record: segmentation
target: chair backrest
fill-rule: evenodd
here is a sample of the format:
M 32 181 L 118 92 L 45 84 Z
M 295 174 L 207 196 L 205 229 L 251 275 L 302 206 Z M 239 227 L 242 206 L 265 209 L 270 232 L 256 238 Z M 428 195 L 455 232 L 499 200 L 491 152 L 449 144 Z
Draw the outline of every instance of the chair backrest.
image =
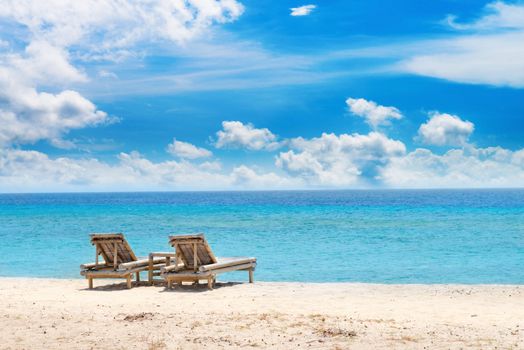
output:
M 122 233 L 94 233 L 90 235 L 92 244 L 96 246 L 96 260 L 98 264 L 98 256 L 102 255 L 106 265 L 116 267 L 121 263 L 125 263 L 138 260 Z
M 192 234 L 188 235 L 178 235 L 169 237 L 169 244 L 175 248 L 178 259 L 179 257 L 188 269 L 192 269 L 196 271 L 200 266 L 216 263 L 217 260 L 212 251 L 203 234 Z

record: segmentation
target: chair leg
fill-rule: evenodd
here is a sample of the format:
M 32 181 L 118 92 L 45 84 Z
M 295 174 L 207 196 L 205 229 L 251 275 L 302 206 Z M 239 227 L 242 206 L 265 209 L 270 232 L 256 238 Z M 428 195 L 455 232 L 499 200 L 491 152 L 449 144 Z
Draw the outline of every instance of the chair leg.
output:
M 130 289 L 132 288 L 131 275 L 132 274 L 129 274 L 126 276 L 127 288 Z
M 136 272 L 136 282 L 140 282 L 140 272 Z
M 254 273 L 253 269 L 249 269 L 249 283 L 254 283 Z
M 170 289 L 172 288 L 173 282 L 171 279 L 168 279 L 167 282 L 167 288 Z
M 213 288 L 213 277 L 208 277 L 208 289 L 212 290 Z
M 148 273 L 148 281 L 151 286 L 153 285 L 153 258 L 150 254 L 149 258 Z
M 88 283 L 89 289 L 93 289 L 93 280 L 92 278 L 88 278 Z

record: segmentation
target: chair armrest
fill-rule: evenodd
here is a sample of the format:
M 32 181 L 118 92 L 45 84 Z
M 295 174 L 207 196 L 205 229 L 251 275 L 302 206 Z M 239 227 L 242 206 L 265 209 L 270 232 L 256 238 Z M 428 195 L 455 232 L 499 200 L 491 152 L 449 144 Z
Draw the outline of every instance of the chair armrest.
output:
M 171 266 L 166 266 L 161 268 L 161 273 L 166 273 L 174 271 L 178 268 L 177 267 L 176 265 L 169 265 Z
M 148 266 L 149 264 L 149 259 L 142 259 L 138 260 L 126 263 L 122 263 L 118 265 L 119 270 L 126 270 L 135 268 L 139 267 Z M 153 258 L 153 262 L 155 265 L 161 263 L 165 263 L 166 259 L 161 257 L 155 257 L 157 258 Z
M 171 258 L 175 258 L 176 256 L 176 252 L 151 252 L 149 255 L 149 257 L 154 257 L 152 258 L 159 257 L 163 257 L 167 258 L 167 257 Z
M 186 267 L 185 266 L 182 261 L 179 264 L 161 267 L 161 274 L 172 272 L 178 272 L 178 270 L 182 270 Z
M 203 265 L 199 267 L 199 271 L 204 272 L 234 266 L 247 264 L 251 264 L 256 265 L 256 258 L 250 257 L 230 257 L 226 258 L 217 258 L 218 262 L 213 264 Z
M 91 263 L 81 264 L 80 267 L 81 270 L 87 270 L 92 269 L 96 267 L 103 267 L 107 266 L 105 262 L 104 263 L 100 263 L 96 264 L 97 263 Z

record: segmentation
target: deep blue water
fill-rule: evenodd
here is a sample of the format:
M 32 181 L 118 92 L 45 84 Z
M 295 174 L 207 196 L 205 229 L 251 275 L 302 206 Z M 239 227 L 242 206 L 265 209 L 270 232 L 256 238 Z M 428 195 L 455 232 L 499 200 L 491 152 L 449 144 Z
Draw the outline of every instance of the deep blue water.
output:
M 259 258 L 255 279 L 269 281 L 302 281 L 325 282 L 350 281 L 388 283 L 524 283 L 524 190 L 392 190 L 388 191 L 328 191 L 130 193 L 42 194 L 0 194 L 0 276 L 79 277 L 79 264 L 94 261 L 94 248 L 90 245 L 88 234 L 92 232 L 124 232 L 138 256 L 152 251 L 170 251 L 167 241 L 168 234 L 204 232 L 217 256 L 249 255 Z M 244 280 L 243 275 L 234 274 L 225 277 Z

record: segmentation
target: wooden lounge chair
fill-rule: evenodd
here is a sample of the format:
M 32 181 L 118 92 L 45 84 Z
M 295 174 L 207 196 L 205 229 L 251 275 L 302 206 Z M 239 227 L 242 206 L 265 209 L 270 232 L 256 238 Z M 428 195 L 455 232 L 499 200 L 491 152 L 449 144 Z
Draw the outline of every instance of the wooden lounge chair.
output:
M 197 283 L 201 280 L 207 280 L 209 289 L 212 289 L 217 275 L 221 273 L 233 271 L 248 271 L 249 275 L 249 282 L 253 284 L 254 278 L 254 272 L 256 265 L 256 258 L 246 257 L 224 258 L 216 258 L 214 255 L 203 234 L 194 234 L 190 235 L 184 235 L 170 236 L 169 242 L 175 249 L 175 264 L 161 268 L 161 274 L 167 282 L 168 288 L 172 287 L 173 282 L 181 283 L 185 281 L 189 281 Z
M 127 282 L 127 288 L 131 288 L 131 279 L 133 274 L 135 274 L 137 283 L 140 279 L 139 272 L 149 270 L 149 259 L 138 259 L 129 245 L 122 233 L 97 233 L 90 235 L 91 239 L 91 244 L 95 245 L 96 250 L 95 263 L 84 264 L 80 265 L 81 275 L 86 277 L 89 282 L 89 288 L 93 289 L 93 279 L 98 278 L 125 278 Z M 160 257 L 156 257 L 153 263 L 153 269 L 159 271 L 165 264 L 165 258 Z M 100 263 L 99 258 L 100 254 L 104 261 Z

